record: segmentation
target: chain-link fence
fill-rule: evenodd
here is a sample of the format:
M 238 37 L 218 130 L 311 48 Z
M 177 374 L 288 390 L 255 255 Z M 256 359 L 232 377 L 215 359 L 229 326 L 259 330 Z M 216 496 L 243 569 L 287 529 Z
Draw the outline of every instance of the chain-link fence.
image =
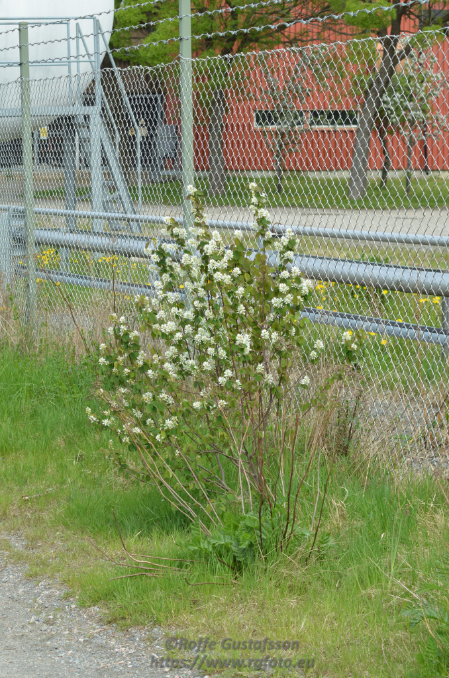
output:
M 78 29 L 78 52 L 71 55 L 71 75 L 30 79 L 31 139 L 22 141 L 25 99 L 22 78 L 0 84 L 0 270 L 4 296 L 1 310 L 5 328 L 14 313 L 29 322 L 36 311 L 37 332 L 72 332 L 73 316 L 81 329 L 98 337 L 113 306 L 125 313 L 136 294 L 152 294 L 151 252 L 160 237 L 164 215 L 189 220 L 183 197 L 188 179 L 204 190 L 210 227 L 230 232 L 237 229 L 245 233 L 248 247 L 257 249 L 247 187 L 252 180 L 268 195 L 274 241 L 290 227 L 299 237 L 296 266 L 315 283 L 314 304 L 303 312 L 312 322 L 310 331 L 327 342 L 336 342 L 343 331 L 362 329 L 367 333 L 362 371 L 368 376 L 367 417 L 376 439 L 389 447 L 425 458 L 430 465 L 448 464 L 449 244 L 449 43 L 444 33 L 436 31 L 400 38 L 388 80 L 378 81 L 383 50 L 376 38 L 191 61 L 186 67 L 182 60 L 152 68 L 115 68 L 99 68 L 99 58 Z M 95 41 L 104 37 L 99 22 Z

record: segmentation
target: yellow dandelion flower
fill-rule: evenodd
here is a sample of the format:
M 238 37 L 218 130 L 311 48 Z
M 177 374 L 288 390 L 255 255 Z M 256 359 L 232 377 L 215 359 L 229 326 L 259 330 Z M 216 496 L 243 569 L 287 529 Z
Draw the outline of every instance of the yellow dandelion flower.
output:
M 397 319 L 397 322 L 403 322 L 403 320 L 401 319 Z
M 388 291 L 387 290 L 383 290 L 382 292 L 384 295 L 388 294 Z
M 382 339 L 381 342 L 382 345 L 387 345 L 388 343 L 386 339 Z

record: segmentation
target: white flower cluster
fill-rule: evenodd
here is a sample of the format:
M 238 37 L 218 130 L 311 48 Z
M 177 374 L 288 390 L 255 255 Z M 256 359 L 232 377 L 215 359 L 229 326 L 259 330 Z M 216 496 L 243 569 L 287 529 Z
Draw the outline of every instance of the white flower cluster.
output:
M 165 430 L 169 430 L 175 428 L 178 424 L 178 419 L 175 415 L 171 418 L 167 418 L 164 423 L 164 428 Z
M 241 346 L 244 348 L 244 354 L 247 355 L 250 353 L 251 347 L 251 336 L 246 332 L 242 332 L 236 335 L 236 345 Z

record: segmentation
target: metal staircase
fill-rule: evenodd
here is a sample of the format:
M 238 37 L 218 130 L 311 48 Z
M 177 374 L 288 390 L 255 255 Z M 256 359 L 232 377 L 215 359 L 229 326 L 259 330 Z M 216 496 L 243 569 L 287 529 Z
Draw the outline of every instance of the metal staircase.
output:
M 119 161 L 118 144 L 118 134 L 116 134 L 116 142 L 115 147 L 101 111 L 97 128 L 100 132 L 100 138 L 99 151 L 102 157 L 96 161 L 101 162 L 101 173 L 102 177 L 101 198 L 96 200 L 97 211 L 112 213 L 123 213 L 127 216 L 128 228 L 133 232 L 137 232 L 141 229 L 138 224 L 129 220 L 129 216 L 136 213 L 133 201 Z M 80 154 L 85 158 L 89 158 L 89 166 L 92 165 L 93 148 L 91 132 L 90 116 L 78 116 L 76 123 L 76 129 L 78 136 L 80 148 Z M 122 220 L 109 220 L 108 224 L 112 231 L 125 230 Z M 91 199 L 93 200 L 92 187 L 91 192 Z

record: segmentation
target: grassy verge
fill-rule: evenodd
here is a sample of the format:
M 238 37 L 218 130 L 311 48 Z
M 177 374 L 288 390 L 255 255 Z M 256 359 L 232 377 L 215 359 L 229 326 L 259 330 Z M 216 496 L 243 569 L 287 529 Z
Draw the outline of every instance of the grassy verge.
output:
M 275 177 L 257 177 L 256 181 L 268 195 L 270 207 L 295 207 L 329 209 L 386 209 L 429 208 L 446 207 L 449 200 L 448 180 L 442 177 L 436 176 L 412 179 L 411 190 L 407 196 L 405 189 L 405 178 L 391 178 L 386 188 L 380 189 L 378 180 L 370 180 L 365 198 L 355 201 L 348 199 L 348 179 L 331 177 L 315 177 L 299 172 L 285 172 L 282 194 L 278 192 Z M 247 207 L 247 185 L 251 180 L 249 176 L 241 176 L 237 173 L 228 174 L 226 195 L 206 198 L 206 205 Z M 169 183 L 148 185 L 144 187 L 143 193 L 144 199 L 151 203 L 162 201 L 165 204 L 181 204 L 181 185 L 179 181 Z M 207 193 L 209 186 L 207 179 L 200 179 L 195 184 Z M 133 186 L 132 190 L 137 197 L 137 188 Z
M 114 579 L 127 571 L 108 562 L 86 539 L 90 538 L 112 557 L 121 557 L 121 549 L 112 514 L 114 508 L 126 541 L 134 552 L 175 558 L 186 557 L 190 528 L 176 516 L 150 486 L 121 477 L 109 458 L 107 437 L 86 425 L 85 407 L 90 398 L 93 376 L 89 364 L 76 363 L 71 355 L 55 349 L 40 355 L 25 354 L 19 349 L 3 347 L 0 354 L 0 525 L 3 531 L 21 530 L 29 542 L 29 551 L 16 557 L 27 558 L 33 574 L 58 575 L 78 593 L 82 605 L 102 605 L 109 619 L 127 625 L 137 624 L 162 625 L 187 638 L 280 639 L 299 640 L 301 657 L 315 657 L 315 665 L 308 675 L 332 678 L 343 676 L 402 677 L 414 670 L 414 658 L 422 640 L 423 629 L 410 633 L 401 614 L 407 594 L 397 580 L 412 590 L 434 576 L 437 561 L 447 550 L 449 534 L 449 509 L 439 485 L 431 478 L 396 482 L 377 466 L 362 459 L 341 459 L 332 481 L 324 516 L 324 531 L 328 536 L 325 547 L 307 563 L 301 548 L 293 558 L 273 556 L 268 564 L 251 566 L 233 584 L 233 574 L 206 563 L 193 563 L 182 577 Z M 309 527 L 313 510 L 313 486 L 304 493 L 300 522 Z
M 380 189 L 379 180 L 370 180 L 365 198 L 355 201 L 348 199 L 348 179 L 331 177 L 313 177 L 303 172 L 285 172 L 282 194 L 278 192 L 276 179 L 272 177 L 257 177 L 256 181 L 269 196 L 270 207 L 296 207 L 330 209 L 375 209 L 442 208 L 447 207 L 449 200 L 449 184 L 447 179 L 439 176 L 412 178 L 410 194 L 405 192 L 405 178 L 391 178 L 386 188 Z M 213 206 L 226 206 L 247 207 L 247 186 L 251 179 L 249 175 L 229 172 L 226 195 L 206 199 L 206 204 Z M 145 185 L 143 189 L 143 199 L 151 204 L 180 205 L 182 200 L 182 187 L 179 180 Z M 35 199 L 53 198 L 62 199 L 65 195 L 64 187 L 53 189 L 35 191 Z M 207 193 L 209 186 L 207 179 L 199 179 L 195 184 Z M 77 189 L 77 197 L 88 199 L 89 189 L 81 187 Z M 131 186 L 132 197 L 137 201 L 137 186 Z

